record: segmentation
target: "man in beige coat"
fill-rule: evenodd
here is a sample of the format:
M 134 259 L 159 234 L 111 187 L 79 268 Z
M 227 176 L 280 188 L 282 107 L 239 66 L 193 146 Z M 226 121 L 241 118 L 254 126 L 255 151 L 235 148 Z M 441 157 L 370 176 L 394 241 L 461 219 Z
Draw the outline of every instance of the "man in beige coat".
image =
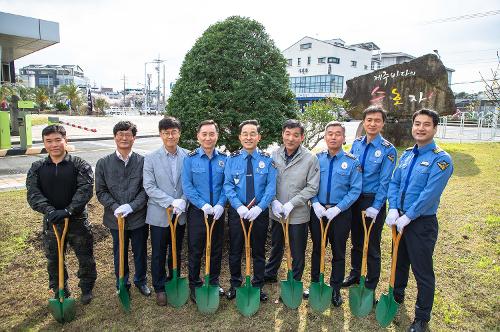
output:
M 317 194 L 320 177 L 318 160 L 308 149 L 301 145 L 304 139 L 304 125 L 298 121 L 289 119 L 282 125 L 282 133 L 283 143 L 279 149 L 273 152 L 272 157 L 274 163 L 278 170 L 276 196 L 272 202 L 270 211 L 272 239 L 272 247 L 270 257 L 266 265 L 265 276 L 265 281 L 270 283 L 277 282 L 277 276 L 284 253 L 284 237 L 282 228 L 279 222 L 281 218 L 289 218 L 289 237 L 294 279 L 301 280 L 305 264 L 305 253 L 308 235 L 308 223 L 310 219 L 309 206 L 309 200 Z

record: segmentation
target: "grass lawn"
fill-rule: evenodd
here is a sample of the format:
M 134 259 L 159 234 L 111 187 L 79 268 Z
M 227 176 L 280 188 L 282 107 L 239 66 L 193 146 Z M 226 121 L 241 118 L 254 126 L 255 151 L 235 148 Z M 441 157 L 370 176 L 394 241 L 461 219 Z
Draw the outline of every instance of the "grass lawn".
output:
M 440 229 L 434 259 L 437 284 L 432 320 L 430 326 L 433 331 L 457 330 L 490 331 L 500 329 L 500 293 L 497 282 L 500 278 L 500 176 L 500 143 L 444 144 L 440 147 L 452 154 L 455 170 L 442 198 L 438 216 Z M 279 295 L 279 285 L 265 286 L 270 295 L 270 301 L 261 305 L 260 311 L 253 318 L 243 318 L 236 309 L 235 303 L 222 299 L 217 315 L 206 316 L 197 312 L 195 304 L 189 303 L 180 309 L 155 306 L 154 297 L 145 298 L 132 288 L 132 313 L 127 315 L 122 311 L 115 295 L 111 243 L 111 238 L 101 224 L 102 208 L 94 198 L 90 207 L 95 233 L 95 251 L 98 273 L 93 302 L 87 306 L 77 305 L 77 318 L 63 327 L 69 330 L 113 330 L 126 331 L 149 330 L 246 330 L 250 331 L 265 330 L 293 331 L 298 330 L 335 330 L 368 331 L 380 330 L 373 313 L 362 319 L 351 316 L 347 302 L 340 308 L 332 308 L 321 314 L 312 312 L 305 301 L 297 310 L 291 310 L 276 302 Z M 0 330 L 56 330 L 62 328 L 47 312 L 47 300 L 50 296 L 44 255 L 40 245 L 41 216 L 30 209 L 25 200 L 25 190 L 0 193 L 0 322 Z M 405 301 L 389 330 L 403 331 L 413 320 L 416 285 L 411 274 Z M 390 231 L 384 226 L 382 245 L 383 249 L 381 282 L 377 290 L 377 297 L 387 290 L 390 264 Z M 79 297 L 76 258 L 71 250 L 67 257 L 70 274 L 70 285 L 74 299 Z M 221 278 L 222 285 L 227 288 L 229 276 L 226 247 Z M 309 257 L 303 279 L 306 288 L 309 284 Z M 285 277 L 285 261 L 280 276 Z M 345 301 L 349 291 L 342 290 Z M 326 263 L 326 275 L 332 269 Z M 187 276 L 185 264 L 181 273 Z
M 32 117 L 32 126 L 41 125 L 47 125 L 48 123 L 48 115 L 38 114 L 39 115 L 33 114 Z

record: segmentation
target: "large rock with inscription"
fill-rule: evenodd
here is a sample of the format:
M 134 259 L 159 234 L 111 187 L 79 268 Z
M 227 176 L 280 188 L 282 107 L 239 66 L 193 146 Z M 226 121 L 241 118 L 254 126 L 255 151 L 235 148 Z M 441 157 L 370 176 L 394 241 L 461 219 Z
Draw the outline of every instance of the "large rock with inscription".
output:
M 408 62 L 387 67 L 362 76 L 356 77 L 346 82 L 347 88 L 344 98 L 350 102 L 352 106 L 349 114 L 356 119 L 361 119 L 361 115 L 364 109 L 371 105 L 380 105 L 387 111 L 389 119 L 384 128 L 384 136 L 398 146 L 408 145 L 412 143 L 411 130 L 411 117 L 414 112 L 422 108 L 433 109 L 441 115 L 453 114 L 455 110 L 454 96 L 448 84 L 448 74 L 446 68 L 435 54 L 428 54 Z

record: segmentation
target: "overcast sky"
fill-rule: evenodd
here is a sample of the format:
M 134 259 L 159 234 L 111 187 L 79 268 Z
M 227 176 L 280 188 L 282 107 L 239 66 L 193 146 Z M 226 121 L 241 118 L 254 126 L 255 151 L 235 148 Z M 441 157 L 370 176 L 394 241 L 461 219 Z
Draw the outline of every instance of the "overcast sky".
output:
M 496 68 L 497 57 L 496 52 L 500 50 L 500 14 L 488 15 L 484 13 L 500 10 L 499 0 L 469 1 L 458 0 L 382 1 L 351 0 L 347 1 L 319 0 L 311 1 L 288 1 L 256 0 L 243 2 L 234 0 L 190 1 L 176 1 L 44 0 L 0 0 L 0 11 L 58 22 L 60 26 L 60 43 L 15 61 L 17 68 L 30 64 L 78 64 L 83 68 L 92 85 L 123 89 L 122 76 L 127 75 L 127 87 L 142 87 L 144 80 L 144 63 L 159 57 L 165 60 L 167 85 L 178 77 L 179 70 L 186 53 L 209 25 L 233 15 L 239 15 L 249 17 L 262 23 L 278 47 L 283 50 L 305 36 L 321 39 L 341 38 L 348 44 L 372 41 L 380 47 L 382 52 L 400 51 L 416 56 L 427 54 L 437 49 L 445 65 L 456 70 L 453 74 L 452 83 L 480 81 L 479 71 L 491 78 L 490 68 Z M 452 84 L 453 91 L 477 92 L 483 89 L 481 83 L 471 84 Z M 459 18 L 465 14 L 476 18 Z M 153 73 L 153 66 L 149 65 L 148 72 Z

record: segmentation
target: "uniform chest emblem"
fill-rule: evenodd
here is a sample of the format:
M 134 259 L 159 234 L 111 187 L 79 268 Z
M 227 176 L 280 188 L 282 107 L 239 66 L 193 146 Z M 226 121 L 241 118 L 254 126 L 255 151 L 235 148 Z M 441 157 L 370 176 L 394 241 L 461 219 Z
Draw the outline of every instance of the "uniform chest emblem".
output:
M 265 167 L 265 163 L 262 161 L 260 161 L 258 165 L 259 167 L 259 168 L 263 169 Z
M 380 157 L 382 153 L 381 150 L 376 150 L 374 154 L 376 158 L 377 157 Z
M 427 161 L 422 161 L 420 164 L 420 165 L 428 167 L 426 166 L 429 166 L 429 162 Z
M 347 162 L 343 162 L 341 165 L 341 168 L 345 170 L 345 168 L 346 170 L 348 166 Z
M 223 160 L 219 160 L 218 164 L 220 167 L 224 167 L 224 161 Z

